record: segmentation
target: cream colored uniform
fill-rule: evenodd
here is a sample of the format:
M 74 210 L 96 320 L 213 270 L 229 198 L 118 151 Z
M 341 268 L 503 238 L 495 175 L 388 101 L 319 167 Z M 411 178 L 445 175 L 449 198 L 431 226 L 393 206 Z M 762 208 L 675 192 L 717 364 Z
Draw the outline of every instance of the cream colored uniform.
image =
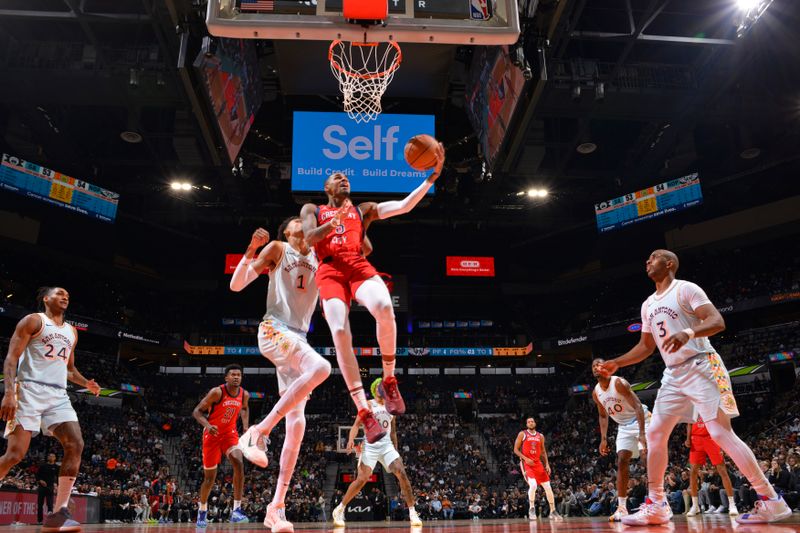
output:
M 638 439 L 639 433 L 638 420 L 634 406 L 622 395 L 616 389 L 616 384 L 620 378 L 616 376 L 611 376 L 608 389 L 603 390 L 599 383 L 595 387 L 595 395 L 605 411 L 618 425 L 616 440 L 616 453 L 626 449 L 632 453 L 632 458 L 638 458 L 643 447 Z M 651 415 L 646 405 L 642 404 L 645 420 L 645 427 L 650 423 Z
M 316 283 L 316 274 L 319 264 L 316 254 L 312 248 L 306 256 L 284 242 L 282 256 L 275 268 L 270 271 L 267 299 L 267 309 L 258 331 L 258 343 L 261 354 L 275 364 L 280 395 L 301 375 L 300 364 L 305 357 L 310 356 L 320 357 L 307 342 L 306 336 L 318 298 L 318 291 Z
M 391 427 L 394 416 L 387 411 L 384 405 L 373 399 L 369 401 L 371 410 L 381 427 L 387 433 L 384 437 L 374 443 L 370 444 L 365 439 L 359 462 L 371 469 L 375 468 L 377 461 L 381 463 L 386 471 L 389 471 L 389 466 L 400 456 L 393 443 L 391 436 Z
M 670 336 L 687 328 L 696 329 L 702 322 L 694 313 L 699 306 L 712 303 L 705 292 L 693 282 L 675 279 L 663 294 L 653 294 L 641 305 L 642 332 L 652 334 L 666 366 L 653 410 L 654 414 L 677 415 L 681 422 L 693 422 L 695 410 L 707 421 L 716 419 L 719 408 L 732 418 L 739 415 L 727 369 L 707 337 L 698 337 L 691 339 L 675 353 L 668 353 L 663 346 Z
M 6 425 L 4 437 L 8 437 L 18 425 L 36 435 L 41 431 L 48 436 L 52 435 L 51 428 L 61 423 L 78 420 L 67 393 L 67 366 L 77 340 L 77 335 L 73 326 L 65 322 L 60 327 L 43 313 L 37 313 L 42 323 L 39 331 L 32 336 L 22 355 L 18 364 L 16 383 L 16 395 L 18 404 L 15 419 Z

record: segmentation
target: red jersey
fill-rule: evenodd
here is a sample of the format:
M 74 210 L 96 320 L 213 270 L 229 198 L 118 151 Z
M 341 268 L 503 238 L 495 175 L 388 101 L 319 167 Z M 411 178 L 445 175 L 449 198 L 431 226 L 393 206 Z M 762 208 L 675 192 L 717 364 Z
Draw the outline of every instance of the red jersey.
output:
M 533 432 L 526 429 L 523 433 L 523 440 L 521 446 L 521 451 L 524 456 L 539 462 L 544 439 L 543 435 L 535 431 Z
M 235 398 L 228 393 L 226 385 L 222 384 L 220 387 L 222 394 L 220 401 L 212 405 L 207 418 L 211 425 L 217 426 L 219 434 L 236 431 L 236 424 L 243 404 L 244 394 L 244 389 L 240 387 L 238 395 Z
M 691 434 L 692 438 L 697 437 L 704 438 L 702 437 L 710 438 L 710 435 L 708 431 L 704 422 L 701 417 L 698 417 L 697 421 L 692 425 L 692 429 Z
M 315 250 L 320 261 L 324 262 L 328 257 L 361 256 L 364 233 L 363 216 L 359 209 L 352 205 L 342 223 L 324 238 L 314 245 Z M 332 218 L 338 210 L 338 208 L 320 204 L 317 208 L 317 225 L 322 225 Z

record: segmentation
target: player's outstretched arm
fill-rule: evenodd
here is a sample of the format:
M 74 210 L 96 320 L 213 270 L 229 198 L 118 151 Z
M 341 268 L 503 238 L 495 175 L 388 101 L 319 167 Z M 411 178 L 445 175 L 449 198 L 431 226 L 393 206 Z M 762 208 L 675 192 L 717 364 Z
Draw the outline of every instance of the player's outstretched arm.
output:
M 639 342 L 630 350 L 621 356 L 617 358 L 600 363 L 601 371 L 607 376 L 613 375 L 619 368 L 636 364 L 648 358 L 655 350 L 656 344 L 651 333 L 642 331 Z
M 639 435 L 638 440 L 646 451 L 646 432 L 644 408 L 638 397 L 632 390 L 630 383 L 626 380 L 622 378 L 616 379 L 616 390 L 633 406 L 636 413 L 639 430 Z
M 370 222 L 377 219 L 385 219 L 410 212 L 424 197 L 428 191 L 433 185 L 440 175 L 445 161 L 445 154 L 444 147 L 439 143 L 437 150 L 437 163 L 432 174 L 425 180 L 403 200 L 395 200 L 378 203 L 372 202 L 367 202 L 359 205 L 359 209 L 361 210 L 366 221 Z
M 598 399 L 595 391 L 592 392 L 592 397 L 598 409 L 599 423 L 601 435 L 601 441 L 599 447 L 599 453 L 604 456 L 608 454 L 607 436 L 608 424 L 608 416 L 604 408 Z
M 101 388 L 94 379 L 87 379 L 79 372 L 75 365 L 75 348 L 77 344 L 77 340 L 78 336 L 77 331 L 73 326 L 73 331 L 76 339 L 71 352 L 67 365 L 67 380 L 79 386 L 85 387 L 96 396 L 100 396 Z
M 251 283 L 266 269 L 272 270 L 279 260 L 283 250 L 282 243 L 278 241 L 267 244 L 270 237 L 268 232 L 262 228 L 258 228 L 253 234 L 250 242 L 242 258 L 236 268 L 230 282 L 230 289 L 235 292 L 239 292 Z M 258 257 L 254 259 L 255 254 L 262 246 L 264 247 L 258 255 Z
M 0 405 L 0 419 L 7 422 L 13 420 L 15 415 L 17 406 L 16 395 L 16 383 L 17 370 L 20 357 L 30 341 L 32 336 L 42 328 L 42 318 L 37 314 L 33 313 L 26 316 L 18 322 L 9 344 L 7 353 L 3 367 L 4 371 L 4 382 L 5 390 L 3 399 Z
M 204 413 L 208 412 L 210 410 L 211 406 L 219 402 L 222 398 L 222 391 L 218 386 L 209 391 L 206 395 L 197 405 L 193 410 L 192 415 L 203 428 L 208 430 L 212 435 L 216 435 L 218 430 L 216 426 L 211 425 Z

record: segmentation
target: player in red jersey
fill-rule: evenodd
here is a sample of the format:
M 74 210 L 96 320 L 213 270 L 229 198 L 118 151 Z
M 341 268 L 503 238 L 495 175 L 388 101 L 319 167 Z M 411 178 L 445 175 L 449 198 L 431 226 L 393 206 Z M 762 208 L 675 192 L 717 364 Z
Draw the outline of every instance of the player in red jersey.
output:
M 394 375 L 397 332 L 392 302 L 388 289 L 374 268 L 362 254 L 362 245 L 367 226 L 374 221 L 410 212 L 426 194 L 440 174 L 444 163 L 444 149 L 440 143 L 437 152 L 437 164 L 429 177 L 403 200 L 377 203 L 367 202 L 354 206 L 350 200 L 350 181 L 343 173 L 335 172 L 327 178 L 324 189 L 329 201 L 324 205 L 305 204 L 300 212 L 306 242 L 314 247 L 321 264 L 316 276 L 325 317 L 331 331 L 337 354 L 337 361 L 362 421 L 368 442 L 374 443 L 386 434 L 371 414 L 361 380 L 359 366 L 353 351 L 348 315 L 350 302 L 353 298 L 366 307 L 376 321 L 377 340 L 381 351 L 383 370 L 383 383 L 387 410 L 394 415 L 402 414 L 406 409 Z
M 529 520 L 536 520 L 535 505 L 535 499 L 537 484 L 541 485 L 544 489 L 550 510 L 549 516 L 551 520 L 563 520 L 562 516 L 556 511 L 554 496 L 549 477 L 551 471 L 545 445 L 545 439 L 543 435 L 536 431 L 536 422 L 532 416 L 526 419 L 526 430 L 519 432 L 514 445 L 514 454 L 520 458 L 520 467 L 523 475 L 529 485 L 528 495 L 529 499 Z
M 690 494 L 692 498 L 692 505 L 686 516 L 695 516 L 701 513 L 698 497 L 698 479 L 701 467 L 704 467 L 707 458 L 716 469 L 722 481 L 728 500 L 727 510 L 729 515 L 739 515 L 738 510 L 735 504 L 733 489 L 720 446 L 712 439 L 701 416 L 693 423 L 687 424 L 687 435 L 685 444 L 690 450 L 689 459 L 691 467 L 690 484 Z M 722 501 L 720 507 L 712 511 L 717 514 L 722 512 L 726 507 Z
M 243 455 L 238 447 L 237 418 L 241 417 L 244 431 L 249 428 L 249 393 L 241 388 L 242 368 L 239 364 L 230 364 L 224 368 L 225 383 L 210 390 L 193 411 L 193 416 L 203 427 L 203 456 L 204 478 L 201 486 L 198 516 L 196 526 L 204 529 L 207 525 L 206 516 L 208 498 L 216 478 L 216 471 L 223 454 L 227 456 L 233 468 L 234 504 L 230 519 L 231 523 L 248 523 L 248 518 L 241 510 L 244 479 L 243 474 Z

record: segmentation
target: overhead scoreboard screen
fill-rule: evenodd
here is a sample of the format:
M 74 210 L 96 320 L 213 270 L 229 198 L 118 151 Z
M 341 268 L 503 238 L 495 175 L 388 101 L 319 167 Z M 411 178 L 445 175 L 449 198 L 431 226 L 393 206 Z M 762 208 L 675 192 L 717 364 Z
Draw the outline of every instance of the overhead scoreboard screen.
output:
M 703 199 L 700 182 L 697 172 L 686 176 L 655 185 L 651 187 L 610 200 L 595 204 L 595 209 L 598 232 L 602 233 L 667 214 L 675 212 L 701 204 Z
M 114 222 L 116 215 L 119 198 L 118 194 L 14 156 L 3 154 L 0 166 L 0 188 L 66 208 L 73 211 L 107 222 Z

